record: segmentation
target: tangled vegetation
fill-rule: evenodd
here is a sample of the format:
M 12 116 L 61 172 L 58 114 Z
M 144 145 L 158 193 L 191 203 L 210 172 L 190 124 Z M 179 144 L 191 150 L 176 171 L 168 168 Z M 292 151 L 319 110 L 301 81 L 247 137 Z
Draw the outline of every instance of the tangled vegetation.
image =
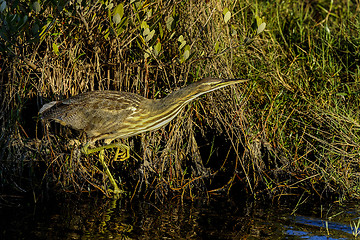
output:
M 1 188 L 4 192 L 37 192 L 48 188 L 74 192 L 102 192 L 107 196 L 109 183 L 98 162 L 96 155 L 84 156 L 78 152 L 85 135 L 54 123 L 41 123 L 37 113 L 44 103 L 69 97 L 85 91 L 110 89 L 137 93 L 148 98 L 162 98 L 170 92 L 206 76 L 229 78 L 239 77 L 252 79 L 249 83 L 220 90 L 190 103 L 166 128 L 121 141 L 130 145 L 132 158 L 124 162 L 111 162 L 114 152 L 108 149 L 106 156 L 116 179 L 131 197 L 136 196 L 161 200 L 167 196 L 193 197 L 217 193 L 246 194 L 256 197 L 265 194 L 278 199 L 287 194 L 303 194 L 323 197 L 334 196 L 339 200 L 360 197 L 360 154 L 359 89 L 360 3 L 348 1 L 256 1 L 147 1 L 135 0 L 123 2 L 103 1 L 78 1 L 10 2 L 2 0 L 0 4 L 1 20 L 0 36 L 1 66 L 0 96 L 1 102 L 0 168 Z M 254 37 L 265 26 L 261 21 L 266 21 L 266 29 L 260 36 Z

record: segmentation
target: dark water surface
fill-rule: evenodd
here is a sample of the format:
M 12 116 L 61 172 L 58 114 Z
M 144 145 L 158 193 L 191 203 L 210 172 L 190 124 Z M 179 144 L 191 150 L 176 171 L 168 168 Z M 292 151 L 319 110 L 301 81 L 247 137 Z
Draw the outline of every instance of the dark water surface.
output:
M 0 201 L 0 214 L 1 218 L 0 227 L 0 239 L 355 239 L 356 231 L 360 236 L 360 230 L 353 227 L 360 224 L 360 205 L 356 203 L 341 206 L 333 204 L 325 206 L 313 204 L 302 205 L 294 207 L 267 204 L 263 202 L 245 201 L 241 202 L 222 198 L 181 202 L 177 199 L 161 204 L 155 204 L 148 202 L 132 202 L 121 200 L 116 201 L 98 198 L 91 198 L 84 200 L 67 199 L 63 200 L 50 200 L 45 204 L 27 204 L 22 201 L 8 199 Z

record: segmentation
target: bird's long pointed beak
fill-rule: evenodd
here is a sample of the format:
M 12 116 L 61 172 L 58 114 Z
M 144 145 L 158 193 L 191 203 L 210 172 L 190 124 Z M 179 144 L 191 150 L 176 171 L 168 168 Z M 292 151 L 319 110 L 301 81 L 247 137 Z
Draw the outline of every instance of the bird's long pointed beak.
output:
M 250 79 L 234 78 L 236 79 L 223 79 L 222 82 L 232 82 L 237 83 L 250 81 Z

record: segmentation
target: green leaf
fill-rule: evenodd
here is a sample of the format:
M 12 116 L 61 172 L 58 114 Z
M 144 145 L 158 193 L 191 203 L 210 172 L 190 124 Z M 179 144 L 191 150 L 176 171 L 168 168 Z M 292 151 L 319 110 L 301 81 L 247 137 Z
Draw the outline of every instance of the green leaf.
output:
M 161 45 L 160 41 L 158 41 L 154 48 L 154 55 L 157 56 L 158 56 L 159 52 L 160 54 L 161 49 Z
M 167 20 L 166 23 L 167 29 L 170 31 L 174 30 L 173 29 L 173 25 L 174 19 L 171 15 Z
M 116 8 L 114 10 L 114 15 L 119 14 L 121 20 L 122 16 L 123 18 L 124 13 L 123 4 L 121 3 L 119 4 L 118 4 Z
M 152 9 L 148 9 L 147 14 L 147 18 L 150 18 L 152 15 Z
M 259 34 L 264 31 L 265 27 L 266 29 L 266 24 L 267 23 L 263 22 L 258 26 L 257 30 L 257 34 Z
M 147 21 L 142 21 L 141 26 L 141 28 L 145 29 L 150 27 L 149 26 L 146 22 Z
M 56 43 L 53 43 L 52 46 L 53 50 L 56 55 L 59 55 L 59 51 L 58 47 Z
M 188 44 L 184 49 L 183 55 L 182 58 L 182 62 L 186 61 L 189 57 L 190 55 L 190 48 Z
M 112 3 L 110 3 L 106 6 L 107 7 L 105 8 L 109 10 L 113 8 L 114 4 Z
M 143 32 L 143 36 L 147 36 L 150 32 L 150 29 L 149 28 L 145 28 Z
M 232 29 L 231 36 L 237 36 L 238 35 L 236 30 L 234 29 Z
M 20 16 L 19 22 L 18 29 L 22 28 L 26 23 L 28 19 L 28 17 L 26 14 L 25 17 L 24 15 L 22 19 Z
M 38 1 L 34 2 L 32 6 L 34 11 L 36 11 L 34 12 L 38 14 L 39 13 L 41 9 L 40 5 Z
M 153 37 L 155 33 L 155 30 L 153 30 L 149 33 L 148 33 L 145 39 L 146 42 L 149 42 Z
M 215 53 L 217 53 L 219 48 L 219 42 L 217 41 L 215 45 Z
M 2 12 L 6 9 L 7 3 L 6 5 L 6 1 L 3 0 L 0 5 L 0 12 Z
M 152 47 L 149 48 L 145 50 L 144 58 L 148 58 L 150 56 L 153 49 Z
M 260 26 L 263 22 L 262 18 L 260 18 L 260 17 L 256 15 L 255 18 L 256 18 L 257 26 Z
M 180 42 L 180 44 L 179 49 L 182 49 L 186 44 L 187 43 L 184 39 L 183 35 L 180 35 L 178 38 L 178 42 Z
M 226 7 L 223 12 L 224 16 L 224 20 L 226 24 L 230 19 L 231 17 L 231 13 Z
M 157 24 L 159 25 L 159 30 L 161 40 L 163 37 L 163 29 L 161 23 Z
M 113 21 L 116 25 L 120 23 L 121 19 L 120 15 L 121 14 L 117 13 L 113 16 Z

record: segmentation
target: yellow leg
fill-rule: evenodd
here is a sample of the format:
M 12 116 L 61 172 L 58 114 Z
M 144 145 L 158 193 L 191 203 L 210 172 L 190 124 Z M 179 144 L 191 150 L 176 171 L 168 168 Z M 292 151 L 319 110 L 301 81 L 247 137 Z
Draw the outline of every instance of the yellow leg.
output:
M 88 149 L 89 144 L 87 144 L 81 149 L 82 153 L 83 153 L 87 155 L 99 151 L 99 160 L 103 167 L 105 172 L 114 188 L 113 192 L 115 198 L 119 198 L 119 195 L 124 192 L 123 191 L 119 189 L 119 188 L 108 167 L 104 160 L 104 149 L 108 149 L 111 148 L 116 147 L 120 148 L 121 147 L 115 144 L 112 144 L 104 146 L 91 149 Z M 127 145 L 122 145 L 122 152 L 121 157 L 125 157 L 129 158 L 129 147 L 125 146 Z M 119 150 L 117 150 L 115 157 L 116 159 L 118 154 Z M 110 146 L 110 145 L 114 145 L 115 146 Z
M 99 159 L 104 168 L 105 172 L 109 178 L 110 181 L 114 188 L 113 193 L 115 198 L 119 198 L 119 195 L 124 192 L 123 191 L 119 189 L 119 188 L 109 169 L 107 165 L 104 160 L 104 149 L 99 151 Z

